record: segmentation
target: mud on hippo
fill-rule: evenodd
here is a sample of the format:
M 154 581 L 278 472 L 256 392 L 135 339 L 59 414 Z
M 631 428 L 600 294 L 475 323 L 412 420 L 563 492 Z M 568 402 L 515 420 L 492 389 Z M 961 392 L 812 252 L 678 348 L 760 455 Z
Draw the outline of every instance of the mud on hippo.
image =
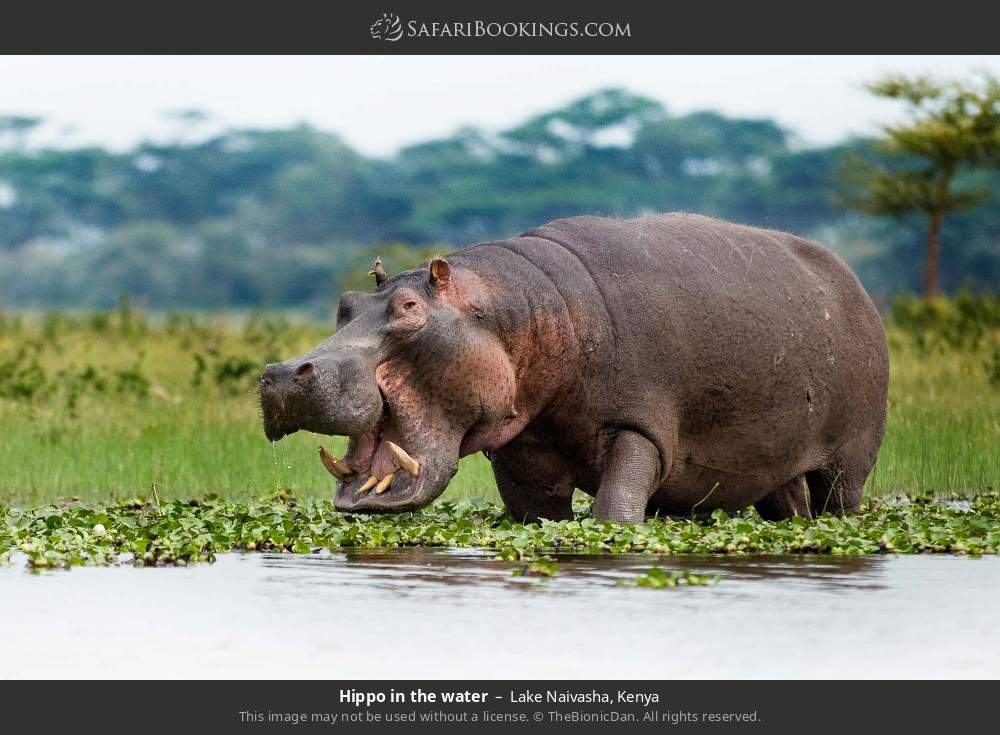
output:
M 594 515 L 601 520 L 639 522 L 648 514 L 679 514 L 754 506 L 766 520 L 856 510 L 884 434 L 889 360 L 882 322 L 869 297 L 845 263 L 822 247 L 790 234 L 753 228 L 686 213 L 627 220 L 581 216 L 555 221 L 516 237 L 478 244 L 391 277 L 376 264 L 374 293 L 345 293 L 340 302 L 335 333 L 309 354 L 266 367 L 259 385 L 265 434 L 273 441 L 300 429 L 350 438 L 342 460 L 321 449 L 321 460 L 336 478 L 335 507 L 352 512 L 394 512 L 424 507 L 441 494 L 456 471 L 460 457 L 482 450 L 490 459 L 500 494 L 510 514 L 519 520 L 572 518 L 571 500 L 575 487 L 595 496 Z

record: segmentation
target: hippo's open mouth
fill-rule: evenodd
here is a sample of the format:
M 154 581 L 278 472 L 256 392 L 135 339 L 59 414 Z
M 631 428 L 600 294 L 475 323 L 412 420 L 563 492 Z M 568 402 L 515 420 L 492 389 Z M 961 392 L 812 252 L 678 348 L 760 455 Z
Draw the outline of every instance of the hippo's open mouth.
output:
M 426 478 L 425 464 L 401 447 L 402 438 L 395 429 L 389 402 L 384 400 L 382 415 L 372 429 L 349 437 L 348 452 L 342 461 L 321 446 L 319 451 L 321 460 L 326 468 L 338 481 L 335 500 L 338 510 L 393 511 L 425 504 L 420 502 L 421 488 Z
M 436 471 L 437 463 L 434 459 L 419 452 L 416 444 L 423 444 L 413 437 L 407 441 L 405 432 L 398 424 L 390 403 L 383 394 L 383 405 L 381 414 L 372 429 L 348 436 L 348 451 L 342 460 L 321 445 L 319 449 L 320 460 L 337 482 L 334 501 L 338 510 L 353 512 L 396 512 L 415 509 L 425 506 L 440 494 L 453 473 Z

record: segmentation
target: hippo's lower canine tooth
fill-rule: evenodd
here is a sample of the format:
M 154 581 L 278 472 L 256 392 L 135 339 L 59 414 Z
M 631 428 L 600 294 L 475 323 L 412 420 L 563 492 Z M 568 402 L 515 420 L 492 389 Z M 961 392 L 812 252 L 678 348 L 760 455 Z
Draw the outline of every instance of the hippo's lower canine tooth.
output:
M 419 475 L 420 466 L 418 462 L 414 459 L 404 450 L 393 442 L 387 440 L 385 443 L 392 454 L 396 465 L 405 470 L 415 477 Z
M 375 487 L 375 493 L 380 494 L 388 490 L 391 484 L 394 474 L 390 473 L 383 478 Z
M 358 493 L 364 493 L 370 490 L 371 488 L 376 486 L 379 482 L 377 478 L 371 475 L 368 480 L 358 489 Z
M 319 445 L 319 454 L 322 462 L 327 471 L 336 478 L 341 481 L 346 481 L 355 475 L 354 471 L 344 462 L 338 458 L 323 446 Z

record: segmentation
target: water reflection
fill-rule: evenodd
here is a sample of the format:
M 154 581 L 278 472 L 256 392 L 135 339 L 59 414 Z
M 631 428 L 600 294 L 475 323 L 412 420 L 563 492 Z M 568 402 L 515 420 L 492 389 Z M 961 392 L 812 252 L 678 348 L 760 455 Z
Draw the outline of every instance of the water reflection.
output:
M 512 575 L 512 570 L 525 564 L 496 560 L 490 551 L 410 548 L 404 549 L 354 549 L 314 555 L 265 554 L 262 567 L 270 571 L 265 581 L 288 588 L 283 591 L 290 594 L 328 585 L 358 586 L 401 594 L 435 588 L 459 588 L 464 594 L 472 589 L 497 587 L 530 593 L 538 587 L 538 578 Z M 876 590 L 886 586 L 880 579 L 886 557 L 797 555 L 783 556 L 661 555 L 639 554 L 602 555 L 588 554 L 559 554 L 559 575 L 544 581 L 553 593 L 574 594 L 609 586 L 614 587 L 655 566 L 671 571 L 688 571 L 699 574 L 717 574 L 730 582 L 778 583 L 823 591 Z

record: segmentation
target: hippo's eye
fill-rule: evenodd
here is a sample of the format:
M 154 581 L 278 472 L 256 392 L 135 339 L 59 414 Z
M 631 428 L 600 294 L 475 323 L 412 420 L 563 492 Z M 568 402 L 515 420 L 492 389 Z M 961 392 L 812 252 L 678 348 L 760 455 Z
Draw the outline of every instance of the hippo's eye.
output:
M 397 320 L 401 328 L 410 329 L 422 326 L 425 313 L 419 296 L 411 293 L 401 293 L 388 304 L 388 315 L 390 319 Z

